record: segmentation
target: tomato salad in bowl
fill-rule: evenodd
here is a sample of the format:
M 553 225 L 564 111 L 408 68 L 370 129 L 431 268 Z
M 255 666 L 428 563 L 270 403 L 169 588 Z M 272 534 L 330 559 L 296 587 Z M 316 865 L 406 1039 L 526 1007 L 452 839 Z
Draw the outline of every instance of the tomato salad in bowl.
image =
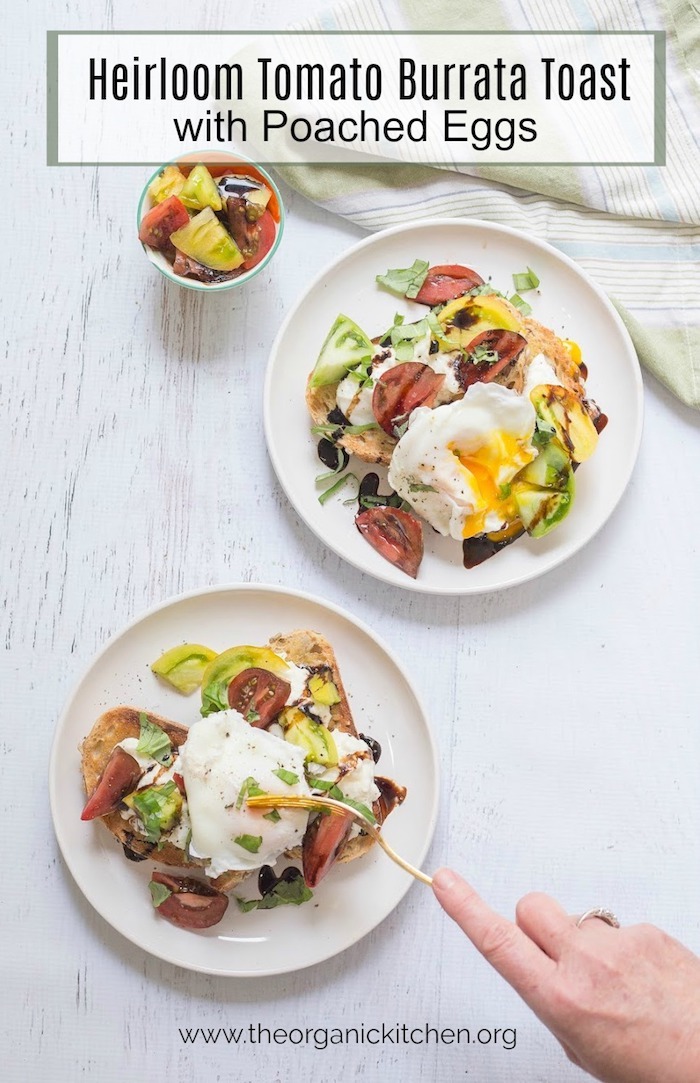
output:
M 578 345 L 531 318 L 531 307 L 521 294 L 539 288 L 539 278 L 531 268 L 513 275 L 514 292 L 508 297 L 471 268 L 460 264 L 431 266 L 418 258 L 411 267 L 394 269 L 376 276 L 379 286 L 416 304 L 416 318 L 396 314 L 392 326 L 373 338 L 347 315 L 340 314 L 331 327 L 307 383 L 306 400 L 321 460 L 327 468 L 315 480 L 326 487 L 318 496 L 322 505 L 337 494 L 355 508 L 355 526 L 379 554 L 415 580 L 424 552 L 423 524 L 462 544 L 464 567 L 473 568 L 525 535 L 538 540 L 557 528 L 573 507 L 576 469 L 592 455 L 607 418 L 585 392 L 587 370 Z M 363 476 L 354 463 L 376 463 L 387 468 L 382 478 L 373 470 Z
M 167 277 L 188 288 L 202 290 L 221 290 L 239 284 L 251 277 L 270 261 L 282 237 L 284 214 L 279 191 L 267 172 L 239 156 L 218 153 L 214 156 L 186 157 L 166 164 L 149 180 L 142 194 L 138 210 L 139 238 L 151 262 Z

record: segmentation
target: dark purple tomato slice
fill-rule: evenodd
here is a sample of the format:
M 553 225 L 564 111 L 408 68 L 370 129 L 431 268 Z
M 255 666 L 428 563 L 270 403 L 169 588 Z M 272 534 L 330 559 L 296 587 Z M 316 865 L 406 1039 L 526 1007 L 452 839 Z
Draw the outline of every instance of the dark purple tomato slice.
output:
M 277 716 L 285 705 L 291 691 L 290 684 L 264 668 L 251 667 L 244 670 L 233 679 L 228 688 L 228 700 L 230 707 L 236 710 L 252 725 L 257 728 L 266 728 Z
M 191 877 L 178 877 L 159 871 L 154 871 L 150 880 L 165 887 L 172 893 L 156 906 L 159 915 L 178 927 L 188 929 L 206 929 L 216 924 L 224 917 L 229 901 L 226 895 L 204 882 Z
M 440 265 L 429 268 L 425 281 L 415 299 L 417 302 L 432 306 L 456 299 L 475 287 L 483 284 L 484 280 L 479 274 L 472 269 L 462 265 Z
M 391 368 L 378 379 L 373 390 L 372 407 L 374 415 L 382 429 L 393 437 L 397 435 L 396 429 L 405 422 L 412 411 L 420 406 L 431 406 L 445 378 L 444 374 L 435 373 L 429 366 L 418 362 L 405 362 Z
M 380 555 L 410 576 L 415 579 L 422 559 L 424 550 L 422 526 L 417 518 L 404 510 L 385 506 L 380 506 L 363 510 L 356 515 L 355 522 L 361 533 Z
M 466 355 L 459 364 L 459 381 L 465 389 L 478 382 L 490 382 L 512 361 L 519 355 L 526 344 L 526 339 L 520 334 L 502 329 L 492 329 L 483 332 L 475 337 L 466 348 Z M 480 362 L 472 360 L 470 356 L 479 346 L 486 352 L 497 354 L 497 360 L 490 362 L 485 360 Z
M 137 761 L 120 746 L 116 746 L 113 751 L 98 782 L 94 791 L 87 801 L 81 814 L 81 819 L 85 821 L 106 815 L 116 810 L 124 797 L 135 789 L 143 773 Z

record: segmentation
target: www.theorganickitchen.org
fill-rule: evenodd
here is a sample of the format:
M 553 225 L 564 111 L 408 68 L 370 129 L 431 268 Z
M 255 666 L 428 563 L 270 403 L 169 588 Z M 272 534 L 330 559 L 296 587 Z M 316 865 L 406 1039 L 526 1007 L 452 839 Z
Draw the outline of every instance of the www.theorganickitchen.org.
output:
M 320 1051 L 332 1046 L 369 1045 L 405 1046 L 440 1045 L 492 1045 L 511 1051 L 516 1047 L 517 1036 L 515 1028 L 499 1028 L 436 1027 L 429 1024 L 414 1025 L 402 1024 L 361 1025 L 357 1027 L 314 1027 L 272 1028 L 252 1023 L 242 1027 L 194 1028 L 178 1028 L 181 1041 L 185 1044 L 203 1044 L 305 1046 Z

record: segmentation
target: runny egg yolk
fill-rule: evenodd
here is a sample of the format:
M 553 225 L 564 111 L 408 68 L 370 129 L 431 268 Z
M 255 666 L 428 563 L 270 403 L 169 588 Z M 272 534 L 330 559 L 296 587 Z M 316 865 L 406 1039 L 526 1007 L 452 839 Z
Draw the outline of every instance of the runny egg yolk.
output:
M 582 363 L 582 352 L 580 346 L 575 341 L 568 339 L 563 339 L 562 344 L 569 354 L 573 362 L 580 368 Z
M 489 515 L 498 515 L 503 523 L 510 523 L 517 515 L 509 490 L 509 483 L 516 473 L 534 459 L 534 454 L 524 447 L 522 442 L 510 433 L 497 430 L 483 446 L 467 454 L 461 453 L 459 448 L 453 444 L 450 448 L 464 471 L 469 475 L 467 479 L 478 501 L 474 512 L 464 518 L 463 535 L 465 539 L 484 533 Z

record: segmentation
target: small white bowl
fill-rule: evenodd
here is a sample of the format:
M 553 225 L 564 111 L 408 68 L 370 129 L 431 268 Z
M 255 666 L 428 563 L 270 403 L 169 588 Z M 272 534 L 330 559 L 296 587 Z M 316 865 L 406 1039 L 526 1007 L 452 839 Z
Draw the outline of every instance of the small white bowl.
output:
M 202 292 L 217 292 L 240 286 L 254 277 L 270 262 L 278 248 L 284 230 L 285 212 L 279 189 L 268 173 L 256 163 L 242 155 L 219 150 L 210 149 L 184 155 L 163 164 L 149 178 L 144 187 L 138 204 L 137 217 L 137 228 L 140 229 L 141 223 L 146 214 L 152 209 L 148 193 L 149 186 L 159 173 L 169 165 L 186 165 L 202 163 L 208 166 L 231 165 L 240 165 L 244 169 L 252 166 L 273 192 L 279 208 L 279 219 L 276 223 L 276 235 L 273 245 L 260 262 L 253 268 L 230 280 L 216 283 L 201 282 L 176 274 L 172 266 L 163 253 L 144 244 L 141 245 L 150 262 L 168 279 L 185 288 Z

